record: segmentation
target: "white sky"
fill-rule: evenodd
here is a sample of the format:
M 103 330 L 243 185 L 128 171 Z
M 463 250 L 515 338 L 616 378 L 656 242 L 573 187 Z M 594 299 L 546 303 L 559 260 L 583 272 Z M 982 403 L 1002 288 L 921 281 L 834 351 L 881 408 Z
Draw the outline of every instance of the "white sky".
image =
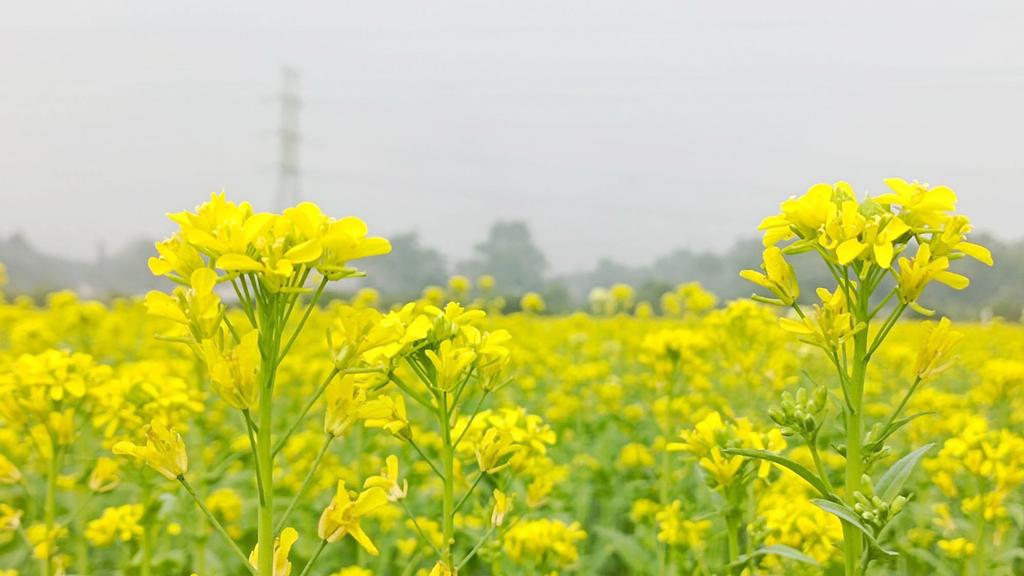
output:
M 496 218 L 526 218 L 557 271 L 587 267 L 602 255 L 637 264 L 679 246 L 720 248 L 747 234 L 786 197 L 818 181 L 850 180 L 860 192 L 881 192 L 883 177 L 897 176 L 953 186 L 977 227 L 1010 239 L 1021 238 L 1024 114 L 1024 6 L 1016 2 L 684 2 L 581 0 L 350 2 L 0 2 L 0 235 L 20 230 L 46 251 L 91 258 L 100 239 L 112 250 L 127 239 L 163 237 L 171 230 L 162 213 L 192 207 L 215 189 L 270 209 L 275 185 L 277 107 L 273 101 L 283 63 L 302 71 L 305 195 L 336 216 L 359 214 L 378 233 L 418 230 L 424 243 L 458 258 L 466 256 Z

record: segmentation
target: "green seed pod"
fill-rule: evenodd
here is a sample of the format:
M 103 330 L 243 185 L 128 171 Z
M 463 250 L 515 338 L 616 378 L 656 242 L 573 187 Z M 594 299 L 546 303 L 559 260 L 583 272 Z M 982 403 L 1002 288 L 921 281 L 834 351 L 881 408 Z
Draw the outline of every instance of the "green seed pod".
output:
M 900 512 L 905 506 L 907 502 L 907 498 L 902 495 L 899 495 L 893 499 L 889 507 L 891 516 L 894 516 Z
M 862 489 L 864 494 L 869 498 L 874 496 L 874 489 L 872 481 L 870 476 L 864 473 L 861 478 L 861 483 Z
M 807 414 L 803 421 L 803 425 L 805 432 L 810 433 L 814 431 L 817 426 L 817 423 L 813 415 Z
M 867 440 L 870 441 L 879 438 L 882 432 L 882 427 L 881 423 L 875 423 L 870 430 L 867 436 Z
M 821 385 L 814 390 L 813 399 L 814 408 L 816 413 L 821 412 L 826 407 L 828 396 L 828 392 L 825 386 Z

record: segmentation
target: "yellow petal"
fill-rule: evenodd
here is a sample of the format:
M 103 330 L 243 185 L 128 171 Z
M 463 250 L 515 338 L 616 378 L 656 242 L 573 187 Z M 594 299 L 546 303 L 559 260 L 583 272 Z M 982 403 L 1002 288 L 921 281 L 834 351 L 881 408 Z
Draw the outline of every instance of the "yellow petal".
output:
M 892 244 L 888 242 L 883 242 L 874 244 L 874 252 L 875 258 L 879 266 L 884 269 L 888 269 L 890 267 L 894 252 Z
M 207 294 L 211 293 L 216 282 L 217 276 L 213 270 L 208 268 L 199 268 L 192 272 L 190 279 L 190 284 L 197 293 L 203 294 Z
M 990 251 L 983 246 L 967 242 L 960 242 L 955 247 L 955 249 L 989 266 L 993 266 L 994 262 Z
M 239 254 L 227 254 L 219 258 L 216 263 L 217 267 L 227 271 L 259 271 L 263 269 L 263 265 L 247 255 Z
M 838 262 L 842 265 L 846 265 L 854 260 L 863 252 L 865 245 L 856 239 L 849 239 L 840 244 L 836 251 Z
M 379 552 L 369 537 L 363 530 L 359 524 L 354 524 L 349 528 L 349 532 L 356 541 L 372 556 L 378 556 Z
M 299 264 L 311 262 L 319 258 L 322 252 L 322 246 L 319 240 L 315 239 L 311 239 L 292 247 L 285 253 L 284 257 L 294 263 Z
M 952 272 L 942 271 L 935 274 L 935 280 L 957 290 L 961 290 L 966 288 L 969 286 L 970 282 L 967 277 Z

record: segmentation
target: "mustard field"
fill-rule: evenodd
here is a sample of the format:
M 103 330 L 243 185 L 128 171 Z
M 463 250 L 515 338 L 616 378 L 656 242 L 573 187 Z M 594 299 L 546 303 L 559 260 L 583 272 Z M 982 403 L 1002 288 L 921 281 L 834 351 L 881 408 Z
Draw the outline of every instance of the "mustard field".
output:
M 456 278 L 412 302 L 384 303 L 373 289 L 357 290 L 360 259 L 386 258 L 391 246 L 355 217 L 331 218 L 308 202 L 273 215 L 217 195 L 193 211 L 169 215 L 180 230 L 157 245 L 148 267 L 167 279 L 165 291 L 99 303 L 61 291 L 40 302 L 9 296 L 0 308 L 0 575 L 431 575 L 1018 574 L 1024 572 L 1024 465 L 1024 327 L 997 319 L 984 323 L 952 322 L 927 308 L 933 282 L 963 289 L 971 280 L 955 271 L 964 256 L 997 266 L 985 248 L 968 241 L 970 222 L 955 212 L 953 191 L 893 179 L 888 194 L 862 199 L 844 183 L 816 185 L 764 220 L 763 267 L 736 273 L 751 281 L 754 298 L 723 303 L 696 284 L 682 284 L 656 302 L 638 302 L 628 285 L 593 292 L 589 311 L 550 316 L 539 293 L 521 295 L 518 313 L 503 313 L 502 287 L 491 278 Z M 830 286 L 801 285 L 790 263 L 797 258 L 817 261 L 835 280 Z

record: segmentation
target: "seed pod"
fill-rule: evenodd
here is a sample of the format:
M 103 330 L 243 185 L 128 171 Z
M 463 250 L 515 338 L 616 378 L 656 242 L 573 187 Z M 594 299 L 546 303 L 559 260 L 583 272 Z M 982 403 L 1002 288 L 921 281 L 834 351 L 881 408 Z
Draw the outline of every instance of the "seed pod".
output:
M 866 440 L 869 442 L 878 438 L 879 438 L 882 432 L 882 426 L 880 423 L 876 423 L 870 430 L 867 435 Z
M 904 508 L 907 501 L 906 497 L 902 495 L 898 495 L 898 496 L 894 498 L 889 507 L 891 516 L 894 516 L 900 512 Z
M 815 429 L 817 425 L 815 418 L 811 415 L 807 414 L 803 421 L 803 426 L 806 433 L 812 433 Z
M 871 504 L 867 497 L 863 493 L 859 491 L 854 491 L 854 499 L 858 505 L 862 507 L 862 509 L 867 509 L 871 508 Z
M 862 489 L 864 494 L 869 498 L 874 496 L 874 489 L 872 481 L 869 475 L 863 474 L 861 478 L 861 483 Z
M 827 388 L 823 385 L 821 385 L 814 390 L 813 401 L 815 412 L 821 412 L 826 407 L 828 396 Z

